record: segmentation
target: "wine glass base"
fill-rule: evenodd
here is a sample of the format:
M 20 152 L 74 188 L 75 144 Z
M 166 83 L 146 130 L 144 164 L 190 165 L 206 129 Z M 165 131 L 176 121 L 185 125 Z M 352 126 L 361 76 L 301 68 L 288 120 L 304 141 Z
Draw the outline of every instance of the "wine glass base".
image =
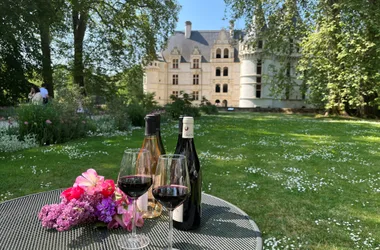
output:
M 118 246 L 122 248 L 123 249 L 131 249 L 129 250 L 136 249 L 140 249 L 144 248 L 148 246 L 150 242 L 150 239 L 146 236 L 142 234 L 138 234 L 133 237 L 132 235 L 126 235 L 121 237 L 118 242 Z

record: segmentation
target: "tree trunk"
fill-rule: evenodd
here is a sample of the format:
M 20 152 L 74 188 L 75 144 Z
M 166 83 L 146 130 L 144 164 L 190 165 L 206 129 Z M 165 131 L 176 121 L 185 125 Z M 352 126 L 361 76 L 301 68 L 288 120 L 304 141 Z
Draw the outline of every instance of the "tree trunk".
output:
M 52 64 L 51 57 L 51 50 L 50 43 L 51 45 L 50 32 L 50 27 L 52 24 L 51 13 L 48 13 L 53 10 L 52 5 L 50 0 L 41 0 L 36 2 L 38 11 L 39 27 L 40 39 L 42 54 L 42 73 L 43 81 L 46 85 L 50 97 L 54 97 L 53 76 Z
M 86 95 L 85 86 L 84 72 L 83 51 L 83 42 L 86 29 L 87 25 L 88 15 L 88 10 L 83 10 L 79 12 L 75 9 L 75 5 L 72 14 L 73 23 L 74 43 L 74 66 L 73 73 L 74 83 L 78 85 L 81 89 L 81 94 Z
M 49 23 L 45 23 L 42 18 L 41 21 L 39 29 L 40 28 L 41 43 L 42 53 L 42 73 L 43 81 L 46 85 L 49 95 L 49 97 L 54 97 L 53 73 L 52 66 L 51 58 L 50 37 L 50 30 Z

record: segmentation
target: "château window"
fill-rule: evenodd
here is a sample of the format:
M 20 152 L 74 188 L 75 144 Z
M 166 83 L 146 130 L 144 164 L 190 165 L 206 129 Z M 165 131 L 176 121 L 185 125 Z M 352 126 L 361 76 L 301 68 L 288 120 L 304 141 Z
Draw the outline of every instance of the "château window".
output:
M 177 91 L 173 91 L 172 94 L 173 95 L 178 98 L 179 94 L 179 92 Z
M 223 84 L 223 93 L 227 93 L 228 91 L 228 84 Z
M 258 42 L 258 49 L 262 49 L 263 47 L 263 42 L 264 41 L 260 40 Z
M 261 98 L 261 84 L 257 84 L 256 87 L 256 98 Z
M 199 85 L 199 74 L 194 74 L 193 77 L 193 85 Z
M 215 92 L 218 93 L 220 93 L 220 84 L 216 84 L 215 88 Z
M 199 100 L 199 91 L 193 91 L 193 95 L 191 96 L 193 96 L 193 100 Z
M 218 98 L 215 102 L 217 106 L 220 104 L 220 100 Z
M 224 58 L 229 58 L 228 54 L 229 52 L 229 51 L 226 47 L 224 50 Z
M 221 49 L 218 48 L 216 51 L 216 58 L 221 58 Z
M 257 73 L 259 76 L 262 72 L 262 62 L 263 61 L 259 60 L 257 62 Z
M 178 67 L 178 59 L 173 59 L 173 68 L 177 69 Z
M 173 75 L 172 80 L 173 85 L 178 85 L 178 75 Z
M 193 59 L 193 68 L 199 68 L 199 59 Z
M 224 67 L 223 70 L 223 76 L 228 76 L 228 67 Z
M 218 66 L 216 69 L 216 76 L 221 76 L 221 70 Z
M 227 100 L 223 100 L 223 102 L 222 102 L 224 107 L 227 107 L 228 105 L 228 104 Z
M 261 83 L 261 77 L 256 77 L 256 81 L 257 83 Z

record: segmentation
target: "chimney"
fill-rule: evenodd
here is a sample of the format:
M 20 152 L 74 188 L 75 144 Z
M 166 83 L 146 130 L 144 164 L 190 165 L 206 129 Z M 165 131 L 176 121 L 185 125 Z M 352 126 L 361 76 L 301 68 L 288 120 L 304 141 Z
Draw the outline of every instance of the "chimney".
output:
M 185 38 L 189 39 L 191 36 L 191 27 L 192 23 L 190 21 L 186 21 L 185 24 Z
M 230 38 L 233 39 L 234 33 L 234 20 L 231 20 L 229 21 L 230 27 L 229 26 L 230 31 Z

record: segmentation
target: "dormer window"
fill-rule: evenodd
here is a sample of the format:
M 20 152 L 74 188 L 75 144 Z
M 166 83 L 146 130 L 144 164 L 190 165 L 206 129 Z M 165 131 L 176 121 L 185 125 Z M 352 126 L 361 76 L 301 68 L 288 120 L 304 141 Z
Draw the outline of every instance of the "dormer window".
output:
M 199 59 L 193 59 L 193 68 L 199 68 Z
M 172 64 L 173 68 L 178 69 L 178 61 L 180 60 L 176 59 L 173 59 Z
M 224 50 L 224 54 L 223 58 L 229 58 L 229 54 L 228 56 L 229 52 L 229 51 L 226 47 Z
M 218 48 L 216 51 L 216 58 L 221 58 L 221 49 Z

